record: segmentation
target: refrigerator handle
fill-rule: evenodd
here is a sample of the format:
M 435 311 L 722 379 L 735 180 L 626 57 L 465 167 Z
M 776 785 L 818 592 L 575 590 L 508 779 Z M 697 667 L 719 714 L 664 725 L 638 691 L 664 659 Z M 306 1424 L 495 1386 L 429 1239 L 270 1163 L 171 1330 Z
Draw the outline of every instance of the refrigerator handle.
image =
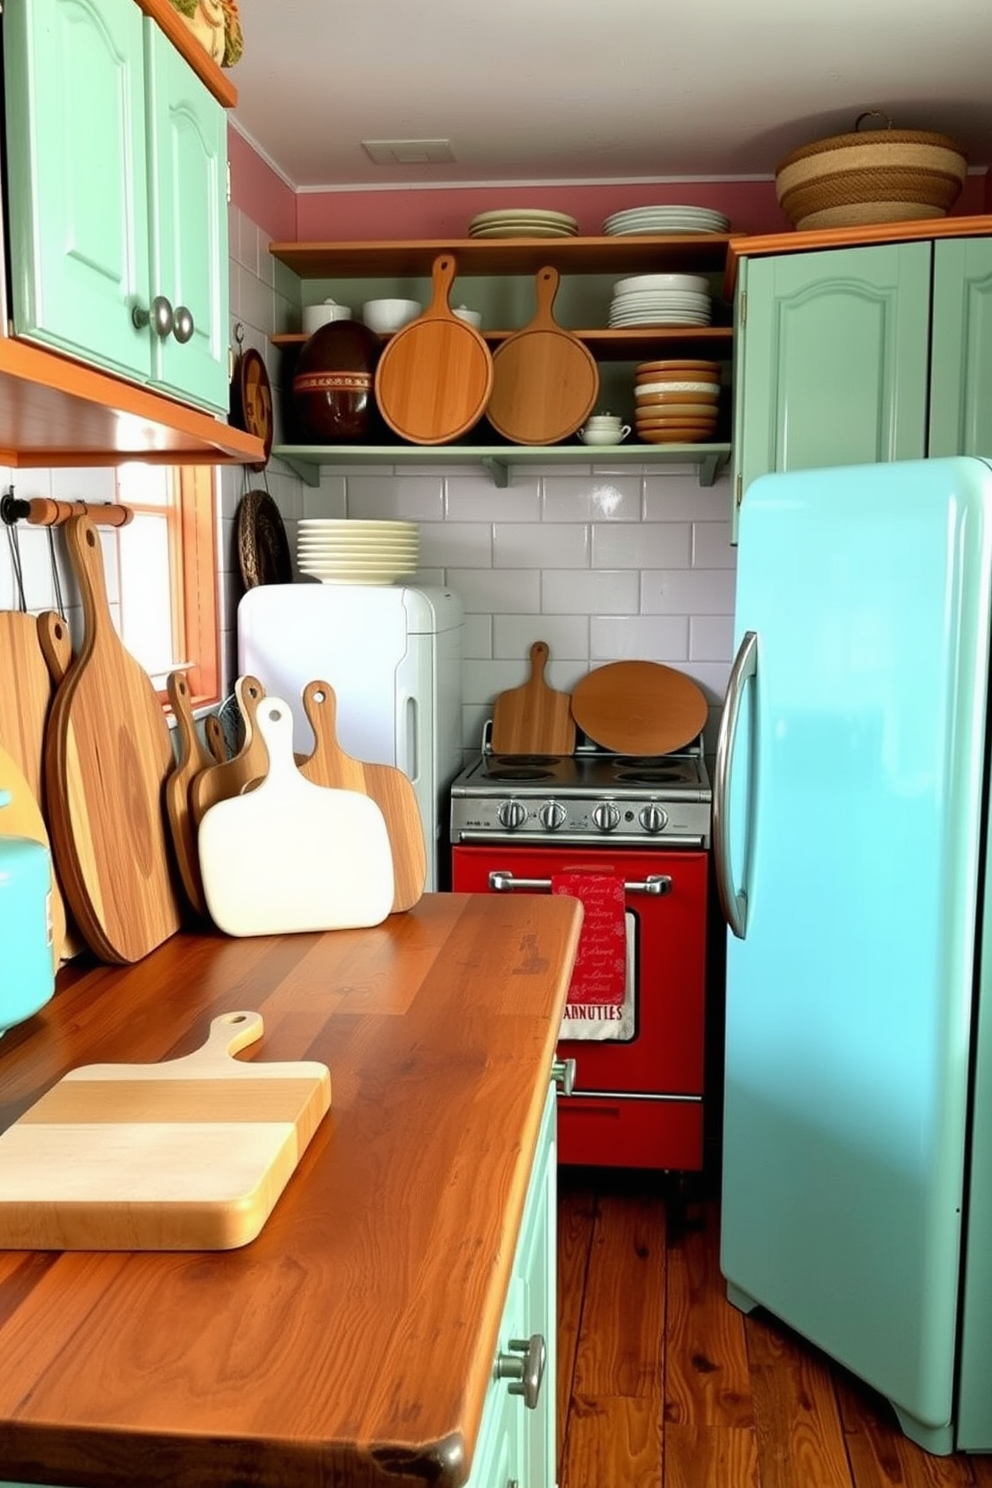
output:
M 728 817 L 731 761 L 733 757 L 740 710 L 746 685 L 755 677 L 757 665 L 757 633 L 749 630 L 744 635 L 731 672 L 717 742 L 712 800 L 712 837 L 716 885 L 721 908 L 730 930 L 741 940 L 746 936 L 747 910 L 746 889 L 735 889 L 730 849 L 730 835 Z

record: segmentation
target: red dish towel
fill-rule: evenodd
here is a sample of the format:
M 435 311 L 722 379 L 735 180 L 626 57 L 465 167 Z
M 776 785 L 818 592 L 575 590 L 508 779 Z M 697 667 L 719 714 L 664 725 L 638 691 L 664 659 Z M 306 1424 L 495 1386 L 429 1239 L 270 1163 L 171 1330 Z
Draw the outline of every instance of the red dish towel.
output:
M 623 880 L 615 877 L 577 872 L 551 875 L 551 893 L 577 897 L 584 904 L 584 916 L 576 962 L 567 1002 L 599 1006 L 621 1006 L 625 997 L 626 970 L 625 893 Z

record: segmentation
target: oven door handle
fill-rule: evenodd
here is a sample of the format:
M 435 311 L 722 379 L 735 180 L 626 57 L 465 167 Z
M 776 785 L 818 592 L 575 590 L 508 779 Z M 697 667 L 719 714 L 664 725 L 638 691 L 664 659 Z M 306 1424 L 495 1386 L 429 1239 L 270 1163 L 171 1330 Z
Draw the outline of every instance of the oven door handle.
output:
M 508 892 L 518 890 L 531 892 L 552 890 L 552 880 L 548 878 L 517 878 L 512 872 L 497 870 L 490 872 L 488 878 L 489 888 L 495 892 Z M 671 892 L 672 882 L 670 875 L 650 874 L 642 881 L 624 881 L 624 890 L 626 894 L 643 894 L 655 896 L 667 895 Z
M 730 676 L 717 741 L 712 799 L 712 838 L 716 886 L 721 908 L 730 930 L 739 940 L 746 937 L 748 905 L 746 887 L 737 889 L 735 885 L 730 840 L 729 813 L 730 777 L 740 713 L 747 685 L 757 677 L 757 632 L 747 631 L 742 639 Z

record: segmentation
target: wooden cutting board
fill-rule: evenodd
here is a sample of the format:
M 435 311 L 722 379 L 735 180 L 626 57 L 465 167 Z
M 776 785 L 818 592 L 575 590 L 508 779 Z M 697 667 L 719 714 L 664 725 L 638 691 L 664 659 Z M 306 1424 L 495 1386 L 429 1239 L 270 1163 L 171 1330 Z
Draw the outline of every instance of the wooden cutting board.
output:
M 556 323 L 552 309 L 561 276 L 553 267 L 543 267 L 536 276 L 537 311 L 531 323 L 505 340 L 493 355 L 493 386 L 486 412 L 489 421 L 500 435 L 513 442 L 528 445 L 543 445 L 563 440 L 578 430 L 594 407 L 599 391 L 599 372 L 595 359 L 584 343 Z
M 253 790 L 210 806 L 199 825 L 198 844 L 200 867 L 208 909 L 217 926 L 231 935 L 243 936 L 365 927 L 379 924 L 391 911 L 395 889 L 391 851 L 383 813 L 364 793 L 318 787 L 299 774 L 293 755 L 293 717 L 288 704 L 277 698 L 267 698 L 258 709 L 255 721 L 268 751 L 268 773 Z
M 0 812 L 0 835 L 25 838 L 51 849 L 50 838 L 40 806 L 19 766 L 10 754 L 0 744 L 0 791 L 9 792 L 10 799 Z M 53 968 L 56 972 L 62 958 L 66 932 L 66 921 L 64 905 L 56 880 L 53 866 L 50 904 L 53 962 Z
M 268 755 L 263 741 L 255 725 L 256 711 L 266 694 L 258 678 L 246 674 L 238 678 L 235 684 L 235 693 L 242 718 L 244 735 L 240 749 L 232 757 L 207 766 L 193 777 L 190 788 L 190 803 L 194 822 L 197 829 L 206 811 L 213 805 L 237 795 L 253 782 L 263 778 L 268 769 Z M 212 751 L 220 747 L 223 737 L 221 729 L 219 737 L 207 732 Z
M 441 254 L 433 261 L 433 295 L 427 310 L 393 336 L 385 348 L 375 371 L 375 394 L 379 409 L 387 424 L 402 438 L 418 444 L 439 444 L 456 439 L 477 424 L 487 406 L 493 382 L 493 361 L 483 336 L 451 311 L 448 298 L 456 270 L 456 261 L 452 254 Z
M 160 1250 L 227 1249 L 247 1244 L 258 1235 L 331 1103 L 328 1068 L 316 1062 L 251 1063 L 230 1057 L 262 1036 L 264 1023 L 257 1012 L 237 1011 L 213 1019 L 207 1041 L 194 1053 L 165 1063 L 92 1065 L 72 1070 L 0 1136 L 0 1247 L 22 1249 Z
M 530 648 L 530 675 L 524 684 L 499 694 L 495 702 L 490 743 L 494 752 L 500 754 L 539 754 L 560 755 L 571 754 L 575 746 L 575 725 L 571 715 L 569 695 L 550 688 L 543 677 L 549 656 L 549 647 L 545 641 L 535 641 Z
M 182 885 L 191 906 L 197 914 L 206 917 L 207 909 L 200 873 L 196 841 L 196 827 L 190 801 L 191 785 L 196 776 L 212 765 L 212 757 L 200 737 L 194 720 L 186 673 L 176 671 L 167 677 L 167 690 L 176 723 L 178 746 L 176 764 L 165 783 L 165 807 Z
M 20 611 L 0 611 L 0 742 L 19 765 L 36 799 L 42 801 L 43 774 L 42 765 L 44 733 L 52 696 L 52 682 L 39 639 L 38 624 L 35 616 Z
M 697 737 L 706 723 L 709 708 L 704 694 L 692 680 L 675 669 L 650 661 L 622 661 L 599 667 L 582 678 L 573 689 L 571 703 L 574 720 L 595 743 L 614 752 L 629 755 L 655 756 L 683 748 Z
M 423 895 L 427 874 L 427 853 L 422 819 L 412 782 L 404 772 L 393 766 L 358 761 L 341 749 L 336 733 L 336 698 L 330 684 L 316 679 L 306 686 L 303 693 L 303 706 L 316 740 L 314 752 L 299 765 L 300 773 L 314 784 L 332 788 L 362 791 L 379 806 L 385 820 L 391 850 L 395 883 L 392 912 L 401 912 L 412 908 Z
M 164 711 L 149 677 L 121 643 L 110 617 L 98 533 L 86 515 L 70 517 L 64 530 L 82 601 L 84 628 L 80 651 L 54 697 L 46 737 L 45 784 L 49 823 L 60 879 L 77 925 L 90 947 L 104 960 L 127 963 L 136 962 L 177 931 L 181 922 L 181 906 L 173 872 L 162 797 L 165 780 L 175 761 Z

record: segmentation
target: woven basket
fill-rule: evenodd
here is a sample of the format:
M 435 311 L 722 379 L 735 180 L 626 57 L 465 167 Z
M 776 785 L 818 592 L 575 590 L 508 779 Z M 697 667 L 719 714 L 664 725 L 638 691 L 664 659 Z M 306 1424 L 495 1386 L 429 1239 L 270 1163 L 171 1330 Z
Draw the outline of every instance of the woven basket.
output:
M 890 129 L 859 133 L 856 128 L 867 115 L 860 116 L 854 132 L 826 138 L 793 151 L 780 162 L 776 171 L 776 191 L 780 205 L 795 229 L 805 230 L 945 216 L 958 197 L 966 179 L 967 160 L 959 144 L 945 135 L 923 131 Z

